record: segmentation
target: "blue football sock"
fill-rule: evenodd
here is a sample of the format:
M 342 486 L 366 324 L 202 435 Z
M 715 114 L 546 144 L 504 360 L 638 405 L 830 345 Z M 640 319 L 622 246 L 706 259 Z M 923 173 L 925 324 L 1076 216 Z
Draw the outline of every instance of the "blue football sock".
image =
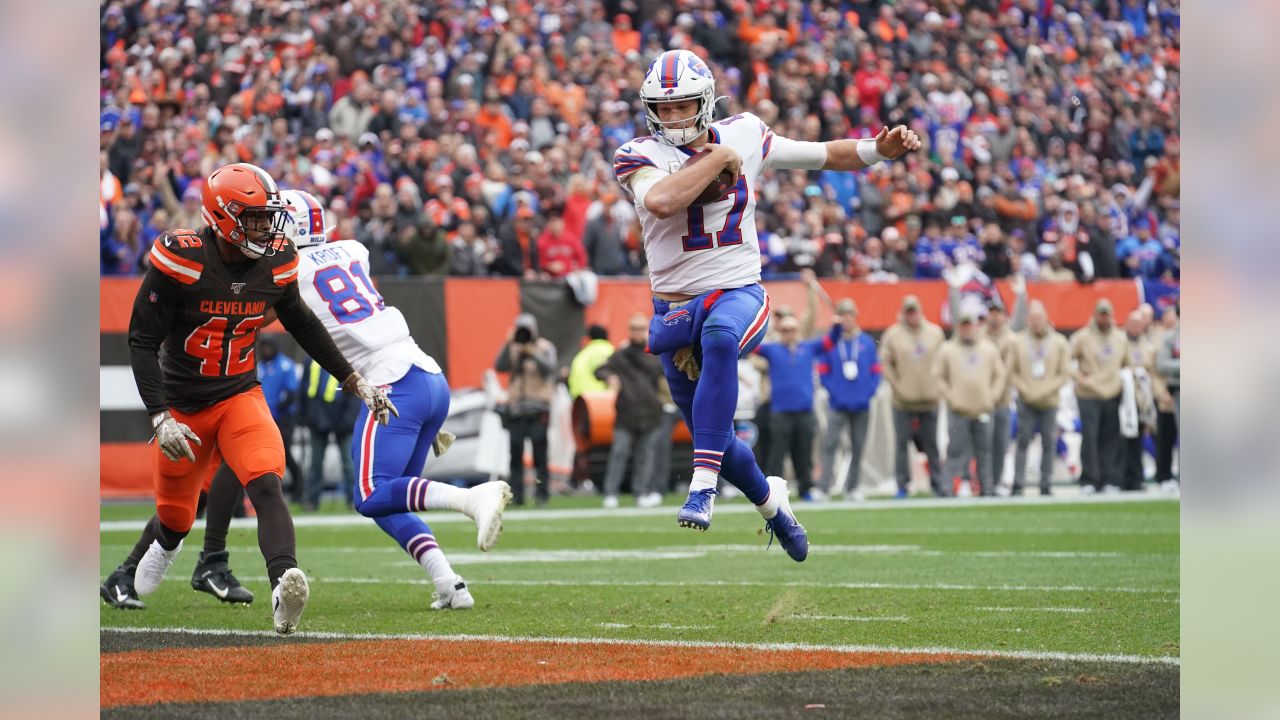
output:
M 402 513 L 422 511 L 428 509 L 425 504 L 426 488 L 431 481 L 425 478 L 415 477 L 402 477 L 378 483 L 372 493 L 361 502 L 358 493 L 355 498 L 355 509 L 365 517 L 376 518 Z
M 752 503 L 759 505 L 765 502 L 770 491 L 764 474 L 758 466 L 753 451 L 741 439 L 734 437 L 725 452 L 721 473 L 724 478 L 740 490 Z
M 706 328 L 702 336 L 702 355 L 701 370 L 693 397 L 693 414 L 694 468 L 702 467 L 719 473 L 724 460 L 723 456 L 733 436 L 733 416 L 736 410 L 738 390 L 737 364 L 738 340 L 729 330 L 721 328 Z
M 434 535 L 428 525 L 417 515 L 410 513 L 402 513 L 375 518 L 376 524 L 396 541 L 399 545 L 417 561 L 421 562 L 421 556 L 428 550 L 438 547 Z
M 733 418 L 737 405 L 738 383 L 737 367 L 739 347 L 739 339 L 728 330 L 714 327 L 705 329 L 702 336 L 702 365 L 693 400 L 695 468 L 706 467 L 716 470 L 755 504 L 761 504 L 768 496 L 769 488 L 752 452 L 733 432 Z

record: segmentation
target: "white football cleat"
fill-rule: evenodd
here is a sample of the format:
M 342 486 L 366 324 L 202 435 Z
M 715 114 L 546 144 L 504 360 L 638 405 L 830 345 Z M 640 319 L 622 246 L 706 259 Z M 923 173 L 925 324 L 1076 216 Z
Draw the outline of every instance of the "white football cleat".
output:
M 604 509 L 615 509 L 619 507 L 619 501 L 617 495 L 606 495 L 602 505 Z
M 299 568 L 289 568 L 282 576 L 272 593 L 273 618 L 276 632 L 282 635 L 288 635 L 295 631 L 309 598 L 309 583 L 304 573 Z
M 512 496 L 510 487 L 506 481 L 491 481 L 478 485 L 468 491 L 468 503 L 465 514 L 477 523 L 477 545 L 480 550 L 487 552 L 496 545 L 502 530 L 502 515 Z
M 181 540 L 177 547 L 170 551 L 165 551 L 157 540 L 153 540 L 138 565 L 135 573 L 134 588 L 139 596 L 149 595 L 159 588 L 167 571 L 182 548 L 183 544 Z
M 865 492 L 860 488 L 859 488 L 845 492 L 845 496 L 846 500 L 852 502 L 862 502 L 866 500 Z
M 474 605 L 474 600 L 464 580 L 459 576 L 454 576 L 453 589 L 445 593 L 433 593 L 433 601 L 430 606 L 431 610 L 452 609 L 471 609 Z

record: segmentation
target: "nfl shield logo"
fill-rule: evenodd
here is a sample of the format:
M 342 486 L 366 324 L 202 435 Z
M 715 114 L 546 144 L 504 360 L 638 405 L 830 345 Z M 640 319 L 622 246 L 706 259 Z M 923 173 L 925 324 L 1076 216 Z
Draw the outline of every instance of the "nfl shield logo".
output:
M 237 295 L 241 293 L 242 289 L 245 287 L 246 283 L 242 282 L 236 282 L 231 284 L 231 289 L 233 293 Z
M 156 303 L 158 300 L 158 295 L 156 291 L 151 291 L 148 298 L 151 303 Z

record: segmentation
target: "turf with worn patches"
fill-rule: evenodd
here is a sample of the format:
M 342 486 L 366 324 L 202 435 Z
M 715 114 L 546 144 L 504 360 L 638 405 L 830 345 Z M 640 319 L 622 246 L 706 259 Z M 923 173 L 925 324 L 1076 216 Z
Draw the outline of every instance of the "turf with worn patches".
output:
M 102 686 L 101 707 L 174 702 L 245 700 L 383 692 L 402 692 L 463 688 L 665 679 L 711 675 L 727 671 L 749 674 L 805 669 L 826 669 L 952 662 L 962 658 L 940 654 L 858 653 L 807 650 L 760 650 L 738 647 L 690 647 L 629 644 L 589 644 L 568 646 L 549 642 L 519 642 L 423 640 L 358 640 L 296 644 L 285 641 L 272 645 L 166 649 L 112 653 L 101 656 L 102 675 L 118 679 Z M 167 669 L 162 674 L 151 672 L 160 666 Z M 265 674 L 262 668 L 277 669 Z
M 751 675 L 733 675 L 648 682 L 620 682 L 384 694 L 368 694 L 246 702 L 170 704 L 106 709 L 103 718 L 183 719 L 198 717 L 314 720 L 325 716 L 374 720 L 397 718 L 502 718 L 506 720 L 597 719 L 606 714 L 612 720 L 682 718 L 728 719 L 753 718 L 830 718 L 861 717 L 891 720 L 951 718 L 976 720 L 1043 717 L 1103 717 L 1115 720 L 1173 718 L 1178 717 L 1178 671 L 1175 667 L 1002 660 L 992 661 Z
M 705 535 L 676 527 L 673 506 L 670 517 L 541 518 L 509 519 L 499 549 L 487 554 L 476 552 L 472 525 L 452 519 L 434 525 L 441 546 L 471 585 L 478 604 L 473 612 L 428 612 L 432 588 L 421 569 L 370 522 L 340 527 L 303 527 L 298 530 L 298 560 L 312 580 L 312 600 L 301 622 L 302 631 L 489 634 L 513 636 L 845 644 L 886 647 L 1178 656 L 1178 505 L 1171 501 L 1116 504 L 1063 502 L 1047 505 L 861 510 L 845 505 L 795 506 L 810 534 L 814 552 L 805 564 L 792 563 L 776 545 L 768 549 L 755 514 L 720 514 Z M 226 606 L 187 585 L 202 537 L 197 530 L 145 611 L 125 612 L 102 606 L 102 626 L 270 629 L 269 592 L 253 529 L 233 529 L 231 533 L 232 567 L 260 600 L 249 608 Z M 102 532 L 101 573 L 105 576 L 128 552 L 136 532 Z

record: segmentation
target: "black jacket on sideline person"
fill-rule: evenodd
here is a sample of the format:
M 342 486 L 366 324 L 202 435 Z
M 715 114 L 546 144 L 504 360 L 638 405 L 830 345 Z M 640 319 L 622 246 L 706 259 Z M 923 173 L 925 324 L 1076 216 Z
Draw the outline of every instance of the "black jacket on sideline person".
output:
M 628 342 L 615 352 L 595 374 L 599 378 L 603 379 L 612 374 L 618 377 L 620 384 L 616 407 L 615 426 L 638 433 L 648 432 L 658 425 L 662 417 L 662 402 L 659 396 L 659 381 L 663 374 L 661 362 L 657 357 L 646 352 L 644 347 Z

